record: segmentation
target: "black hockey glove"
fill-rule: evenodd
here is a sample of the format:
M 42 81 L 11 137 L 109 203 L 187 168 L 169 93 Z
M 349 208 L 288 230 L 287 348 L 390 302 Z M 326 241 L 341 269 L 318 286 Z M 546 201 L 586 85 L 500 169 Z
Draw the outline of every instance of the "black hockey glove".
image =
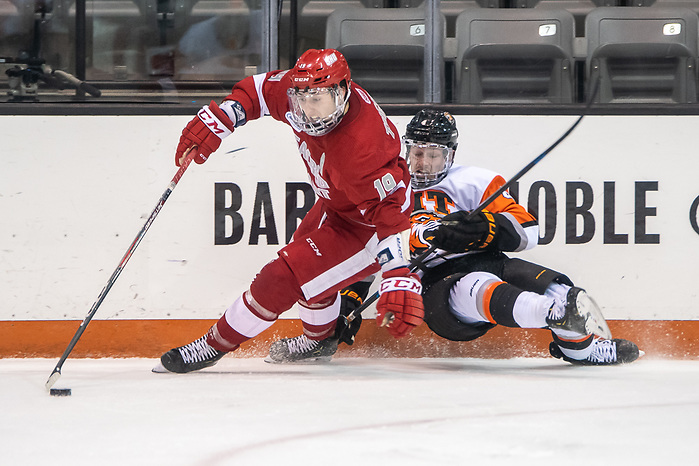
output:
M 452 253 L 459 253 L 487 248 L 493 241 L 496 237 L 498 228 L 493 214 L 486 209 L 468 220 L 469 213 L 465 211 L 459 211 L 448 215 L 443 218 L 440 225 L 435 234 L 432 244 L 439 248 Z
M 334 337 L 348 345 L 352 345 L 361 325 L 362 319 L 361 314 L 357 314 L 351 322 L 346 319 L 353 311 L 359 308 L 368 294 L 373 278 L 370 280 L 357 282 L 340 291 L 340 315 L 338 319 Z

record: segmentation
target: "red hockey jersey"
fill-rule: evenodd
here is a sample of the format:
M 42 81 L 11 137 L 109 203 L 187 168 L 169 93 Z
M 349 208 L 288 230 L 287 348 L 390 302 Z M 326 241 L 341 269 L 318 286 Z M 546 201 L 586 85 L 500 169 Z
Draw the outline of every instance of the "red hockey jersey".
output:
M 405 161 L 400 155 L 401 149 L 400 136 L 393 124 L 365 90 L 352 82 L 349 103 L 349 109 L 340 122 L 332 131 L 322 136 L 310 136 L 294 127 L 286 116 L 290 109 L 287 92 L 292 85 L 286 71 L 276 71 L 246 78 L 235 85 L 231 93 L 226 99 L 238 101 L 246 111 L 246 120 L 252 120 L 268 115 L 292 127 L 313 188 L 319 199 L 326 207 L 355 222 L 375 227 L 379 240 L 409 228 L 412 203 L 409 172 Z

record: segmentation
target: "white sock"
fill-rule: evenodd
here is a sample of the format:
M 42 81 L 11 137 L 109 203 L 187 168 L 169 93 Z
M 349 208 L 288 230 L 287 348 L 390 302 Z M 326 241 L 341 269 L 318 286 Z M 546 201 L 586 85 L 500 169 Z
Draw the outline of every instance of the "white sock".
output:
M 522 328 L 543 328 L 547 326 L 546 319 L 549 313 L 549 310 L 554 303 L 554 299 L 550 297 L 531 292 L 524 291 L 518 296 L 515 302 L 513 310 L 513 317 L 516 323 Z
M 552 282 L 547 288 L 544 294 L 554 300 L 554 306 L 551 312 L 551 318 L 559 318 L 563 316 L 565 312 L 565 307 L 567 299 L 567 294 L 571 287 L 560 283 Z

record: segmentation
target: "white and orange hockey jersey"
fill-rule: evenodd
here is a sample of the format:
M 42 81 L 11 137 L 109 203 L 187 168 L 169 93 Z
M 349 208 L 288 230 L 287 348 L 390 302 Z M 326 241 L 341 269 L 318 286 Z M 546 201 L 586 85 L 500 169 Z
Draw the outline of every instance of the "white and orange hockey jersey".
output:
M 451 213 L 459 211 L 471 211 L 476 208 L 486 199 L 506 183 L 504 178 L 496 173 L 479 167 L 463 166 L 454 164 L 444 179 L 432 186 L 414 190 L 414 210 L 411 219 L 411 252 L 414 257 L 422 253 L 430 246 L 429 241 L 441 218 Z M 536 219 L 506 191 L 485 207 L 488 211 L 502 215 L 495 216 L 498 227 L 498 235 L 491 245 L 494 249 L 507 252 L 517 252 L 533 248 L 538 242 L 539 229 Z M 464 254 L 447 254 L 437 249 L 424 263 L 429 267 L 436 266 L 447 258 L 453 258 Z

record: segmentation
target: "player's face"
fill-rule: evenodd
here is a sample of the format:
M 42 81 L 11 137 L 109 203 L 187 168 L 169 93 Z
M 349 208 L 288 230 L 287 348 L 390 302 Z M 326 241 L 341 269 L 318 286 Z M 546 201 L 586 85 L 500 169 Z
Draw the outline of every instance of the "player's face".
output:
M 428 144 L 418 144 L 410 146 L 409 152 L 411 173 L 428 175 L 438 173 L 445 169 L 448 155 L 448 150 L 446 147 Z
M 299 105 L 306 117 L 312 120 L 327 118 L 335 112 L 337 108 L 337 104 L 335 92 L 340 92 L 342 97 L 344 89 L 339 89 L 338 91 L 328 88 L 317 88 L 303 91 L 297 91 L 295 95 Z
M 345 112 L 349 93 L 348 89 L 340 86 L 308 89 L 289 88 L 287 94 L 289 99 L 290 121 L 297 130 L 305 132 L 312 136 L 322 136 L 331 131 L 341 120 Z

